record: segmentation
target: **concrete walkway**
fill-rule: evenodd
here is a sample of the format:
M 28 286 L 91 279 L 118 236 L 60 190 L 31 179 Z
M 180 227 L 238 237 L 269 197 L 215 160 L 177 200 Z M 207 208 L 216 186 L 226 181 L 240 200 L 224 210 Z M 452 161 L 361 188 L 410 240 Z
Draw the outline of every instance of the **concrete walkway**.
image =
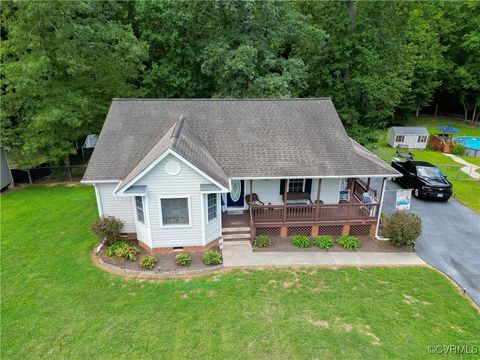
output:
M 480 173 L 476 172 L 476 170 L 480 169 L 480 167 L 470 163 L 459 157 L 452 154 L 445 154 L 444 152 L 444 155 L 450 158 L 456 162 L 462 165 L 464 165 L 460 170 L 465 173 L 471 177 L 475 179 L 480 179 Z
M 257 252 L 253 252 L 250 242 L 246 241 L 224 241 L 223 257 L 224 267 L 242 267 L 285 266 L 335 266 L 340 265 L 363 266 L 410 266 L 425 265 L 424 261 L 419 258 L 415 253 L 392 253 L 370 252 Z

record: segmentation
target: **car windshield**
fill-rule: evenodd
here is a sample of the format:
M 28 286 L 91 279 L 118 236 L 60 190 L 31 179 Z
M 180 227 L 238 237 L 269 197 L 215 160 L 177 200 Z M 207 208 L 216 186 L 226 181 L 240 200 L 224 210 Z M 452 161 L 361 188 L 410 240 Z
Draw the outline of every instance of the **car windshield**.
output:
M 417 169 L 417 175 L 421 177 L 432 178 L 444 177 L 443 175 L 438 168 L 434 167 L 430 167 L 418 166 Z

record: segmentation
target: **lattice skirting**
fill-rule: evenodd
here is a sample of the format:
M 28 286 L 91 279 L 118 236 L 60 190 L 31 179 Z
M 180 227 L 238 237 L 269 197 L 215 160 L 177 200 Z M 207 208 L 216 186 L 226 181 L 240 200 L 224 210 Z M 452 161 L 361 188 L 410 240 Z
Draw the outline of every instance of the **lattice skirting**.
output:
M 293 236 L 297 235 L 310 236 L 312 227 L 310 226 L 301 226 L 299 227 L 288 227 L 287 234 L 287 236 Z
M 278 227 L 258 227 L 256 230 L 256 235 L 266 235 L 272 237 L 279 237 L 280 235 L 280 228 Z
M 281 227 L 260 227 L 256 228 L 255 235 L 267 235 L 271 237 L 289 237 L 297 235 L 310 236 L 316 233 L 312 231 L 313 226 L 287 226 L 285 231 L 282 235 Z M 351 225 L 345 229 L 349 235 L 356 236 L 372 236 L 372 225 Z M 318 235 L 341 236 L 344 230 L 344 226 L 340 225 L 324 225 L 322 226 L 318 226 Z
M 320 226 L 319 229 L 319 235 L 339 236 L 343 233 L 342 232 L 343 226 L 339 225 L 333 225 L 331 226 Z
M 370 225 L 352 225 L 350 228 L 350 235 L 355 236 L 369 236 L 370 232 Z

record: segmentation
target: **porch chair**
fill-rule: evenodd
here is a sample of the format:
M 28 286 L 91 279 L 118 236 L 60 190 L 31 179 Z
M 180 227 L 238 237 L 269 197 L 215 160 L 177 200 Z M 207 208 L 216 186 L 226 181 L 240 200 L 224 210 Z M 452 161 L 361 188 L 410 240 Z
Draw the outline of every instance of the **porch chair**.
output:
M 261 201 L 256 193 L 252 193 L 251 195 L 252 199 L 250 201 L 250 194 L 245 195 L 245 200 L 249 206 L 252 204 L 263 205 L 265 204 Z

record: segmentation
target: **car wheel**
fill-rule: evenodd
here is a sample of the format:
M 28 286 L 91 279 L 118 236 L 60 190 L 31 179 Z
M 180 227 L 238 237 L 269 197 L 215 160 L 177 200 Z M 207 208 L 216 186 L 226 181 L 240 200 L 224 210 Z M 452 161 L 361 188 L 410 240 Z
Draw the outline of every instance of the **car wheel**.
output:
M 415 198 L 419 199 L 421 197 L 421 193 L 420 188 L 416 188 L 414 191 L 414 194 Z

